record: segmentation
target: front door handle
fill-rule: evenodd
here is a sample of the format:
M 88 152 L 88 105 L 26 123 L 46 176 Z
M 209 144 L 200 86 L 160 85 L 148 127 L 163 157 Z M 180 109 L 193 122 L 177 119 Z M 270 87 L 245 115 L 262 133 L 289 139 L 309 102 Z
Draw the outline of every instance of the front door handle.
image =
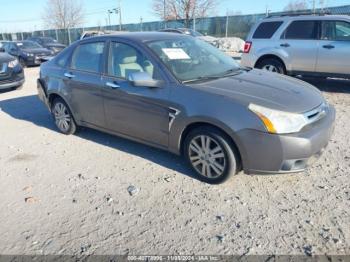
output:
M 290 47 L 290 44 L 286 43 L 279 45 L 282 47 Z
M 71 73 L 65 73 L 64 76 L 70 79 L 74 78 L 76 76 Z
M 106 82 L 106 86 L 110 88 L 115 89 L 119 88 L 121 87 L 117 84 L 113 82 Z
M 323 48 L 328 49 L 333 49 L 336 47 L 332 45 L 324 45 Z

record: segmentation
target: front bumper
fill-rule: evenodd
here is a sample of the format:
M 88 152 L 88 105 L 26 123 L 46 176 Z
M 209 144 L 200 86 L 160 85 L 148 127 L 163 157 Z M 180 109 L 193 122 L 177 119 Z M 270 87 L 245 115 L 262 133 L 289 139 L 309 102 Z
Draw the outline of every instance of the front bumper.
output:
M 22 70 L 22 72 L 18 74 L 14 73 L 9 77 L 4 79 L 0 79 L 0 90 L 13 88 L 15 87 L 19 87 L 23 85 L 25 81 L 24 75 Z
M 327 115 L 322 119 L 298 133 L 287 135 L 276 135 L 254 130 L 245 130 L 238 133 L 239 137 L 244 148 L 242 156 L 244 171 L 249 174 L 270 173 L 292 173 L 304 171 L 310 165 L 319 157 L 327 145 L 330 139 L 334 129 L 335 115 L 335 110 L 333 106 L 330 106 Z

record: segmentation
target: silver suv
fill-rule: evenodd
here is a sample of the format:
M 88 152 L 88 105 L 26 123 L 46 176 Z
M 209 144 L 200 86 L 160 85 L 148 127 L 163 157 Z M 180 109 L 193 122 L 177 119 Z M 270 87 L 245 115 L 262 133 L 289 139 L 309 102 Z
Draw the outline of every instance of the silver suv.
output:
M 272 17 L 263 20 L 253 27 L 247 39 L 245 46 L 244 54 L 242 58 L 242 65 L 247 67 L 263 69 L 274 72 L 291 75 L 305 75 L 325 77 L 340 77 L 349 78 L 350 74 L 350 16 L 318 15 L 303 15 L 299 16 Z

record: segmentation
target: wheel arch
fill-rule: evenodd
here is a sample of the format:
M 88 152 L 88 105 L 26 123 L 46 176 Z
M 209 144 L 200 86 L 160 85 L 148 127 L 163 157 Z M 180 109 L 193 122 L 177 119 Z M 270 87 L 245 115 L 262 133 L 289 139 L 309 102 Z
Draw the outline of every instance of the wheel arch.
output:
M 228 130 L 225 130 L 226 128 L 221 127 L 218 125 L 211 123 L 203 121 L 195 121 L 197 122 L 192 122 L 187 125 L 183 130 L 180 136 L 179 149 L 181 155 L 185 154 L 184 153 L 185 142 L 186 138 L 191 131 L 198 128 L 203 127 L 210 127 L 215 129 L 219 131 L 225 135 L 230 140 L 228 141 L 233 148 L 237 154 L 238 158 L 238 167 L 240 171 L 243 168 L 242 155 L 240 148 L 237 142 L 232 136 Z
M 67 100 L 61 95 L 55 92 L 48 94 L 48 103 L 50 111 L 51 111 L 52 104 L 54 100 L 58 98 L 63 100 L 66 104 L 72 115 L 75 122 L 76 123 L 78 124 L 77 119 L 77 114 L 75 114 Z
M 270 59 L 275 59 L 282 63 L 282 65 L 283 65 L 286 72 L 288 71 L 285 61 L 279 56 L 275 54 L 264 54 L 266 55 L 262 55 L 256 62 L 254 66 L 256 68 L 263 60 Z

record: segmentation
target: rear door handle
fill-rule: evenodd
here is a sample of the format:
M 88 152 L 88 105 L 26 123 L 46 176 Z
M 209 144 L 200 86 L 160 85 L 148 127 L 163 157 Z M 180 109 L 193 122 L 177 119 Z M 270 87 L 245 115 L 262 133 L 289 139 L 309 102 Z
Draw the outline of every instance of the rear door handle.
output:
M 106 82 L 106 86 L 113 89 L 117 89 L 121 87 L 117 84 L 113 82 Z
M 71 73 L 65 73 L 64 76 L 70 79 L 74 78 L 76 76 Z
M 279 45 L 282 47 L 290 47 L 290 44 L 286 43 Z
M 333 49 L 336 47 L 332 45 L 324 45 L 323 48 L 328 49 Z

